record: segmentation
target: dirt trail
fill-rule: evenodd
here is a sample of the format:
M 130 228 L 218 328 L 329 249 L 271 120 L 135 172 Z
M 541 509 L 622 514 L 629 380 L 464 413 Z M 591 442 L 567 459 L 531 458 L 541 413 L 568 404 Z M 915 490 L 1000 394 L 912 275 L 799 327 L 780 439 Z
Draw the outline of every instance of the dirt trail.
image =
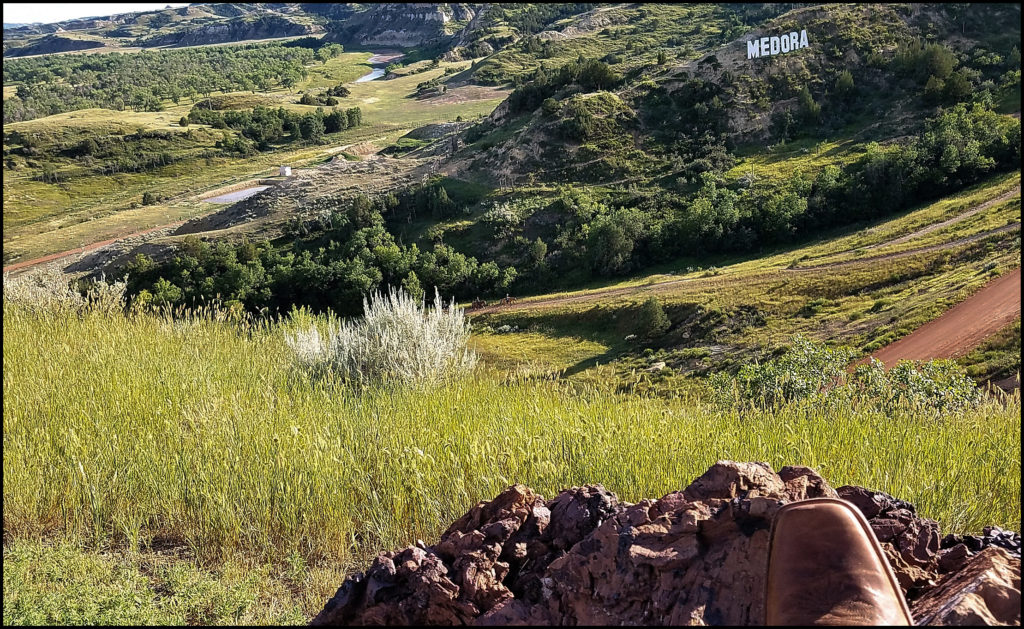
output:
M 155 227 L 106 240 L 94 243 L 70 250 L 53 254 L 30 260 L 20 262 L 7 266 L 3 266 L 3 273 L 11 272 L 74 255 L 86 253 L 115 243 L 121 240 L 140 236 L 168 228 L 175 228 L 184 224 L 184 220 Z
M 966 219 L 999 203 L 1020 195 L 1021 189 L 1020 184 L 1014 189 L 987 201 L 965 212 L 944 221 L 932 224 L 894 240 L 864 247 L 865 250 L 878 248 L 883 246 L 900 244 L 917 237 L 925 235 L 934 231 L 957 223 Z
M 788 268 L 784 271 L 791 272 L 798 272 L 827 269 L 840 267 L 855 263 L 896 259 L 916 254 L 946 249 L 973 242 L 998 234 L 1021 229 L 1021 223 L 1017 222 L 1008 225 L 943 243 L 896 252 L 811 266 Z M 882 246 L 892 244 L 897 241 L 890 241 L 876 246 Z
M 900 360 L 924 360 L 959 357 L 974 349 L 986 338 L 1021 317 L 1021 268 L 993 280 L 972 296 L 949 310 L 939 317 L 925 324 L 907 336 L 875 352 L 871 355 L 890 367 Z
M 515 310 L 527 310 L 538 307 L 591 301 L 595 299 L 611 297 L 629 294 L 654 293 L 662 292 L 667 288 L 690 282 L 706 279 L 702 277 L 685 278 L 647 285 L 632 286 L 600 290 L 580 295 L 569 295 L 522 302 L 507 306 L 491 305 L 480 309 L 466 311 L 471 314 L 487 314 Z M 952 241 L 905 251 L 863 258 L 859 258 L 816 266 L 780 269 L 784 272 L 803 272 L 842 267 L 872 261 L 881 261 L 900 258 L 922 253 L 952 248 L 982 239 L 992 235 L 1020 229 L 1020 222 Z M 763 277 L 768 277 L 772 273 L 764 273 Z M 745 276 L 749 279 L 754 276 Z

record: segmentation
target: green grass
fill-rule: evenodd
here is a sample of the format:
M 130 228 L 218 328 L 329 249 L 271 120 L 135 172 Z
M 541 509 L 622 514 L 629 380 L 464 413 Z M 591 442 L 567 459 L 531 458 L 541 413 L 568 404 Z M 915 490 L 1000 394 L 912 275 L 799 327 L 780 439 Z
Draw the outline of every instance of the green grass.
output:
M 966 368 L 968 374 L 980 381 L 998 380 L 1015 376 L 1019 377 L 1021 365 L 1021 323 L 1020 319 L 1001 330 L 985 341 L 986 342 L 969 354 L 957 360 Z
M 93 175 L 55 184 L 32 180 L 41 169 L 23 166 L 17 170 L 4 169 L 4 263 L 39 257 L 189 217 L 210 210 L 195 203 L 196 197 L 207 190 L 267 174 L 283 163 L 299 166 L 329 157 L 332 148 L 369 140 L 382 147 L 423 124 L 475 118 L 489 113 L 507 94 L 507 90 L 470 86 L 455 88 L 441 97 L 422 100 L 411 98 L 417 83 L 443 74 L 446 63 L 431 71 L 392 80 L 349 84 L 353 95 L 341 100 L 340 107 L 361 107 L 365 126 L 331 135 L 326 145 L 290 145 L 251 157 L 190 158 L 152 171 L 105 176 Z M 6 125 L 5 130 L 36 134 L 44 144 L 71 145 L 87 137 L 157 129 L 184 132 L 177 121 L 191 109 L 192 103 L 168 104 L 164 112 L 138 112 L 89 109 Z M 320 89 L 354 80 L 371 69 L 363 63 L 371 53 L 352 52 L 309 67 L 309 76 L 292 91 L 278 89 L 265 93 L 232 92 L 227 94 L 235 107 L 282 106 L 295 111 L 310 112 L 316 108 L 297 104 L 300 89 Z M 137 207 L 146 191 L 169 199 L 159 207 Z M 213 149 L 214 137 L 195 149 Z M 59 166 L 75 168 L 75 160 L 64 160 Z
M 798 403 L 781 409 L 738 413 L 707 405 L 693 387 L 675 400 L 615 393 L 597 370 L 587 379 L 553 380 L 554 373 L 599 359 L 614 350 L 619 329 L 579 308 L 586 325 L 551 319 L 540 332 L 476 335 L 472 342 L 483 358 L 482 370 L 469 380 L 423 390 L 369 389 L 361 393 L 304 379 L 292 370 L 283 337 L 289 322 L 241 326 L 191 317 L 173 322 L 152 316 L 32 314 L 4 304 L 3 374 L 5 624 L 162 624 L 301 623 L 312 617 L 349 571 L 364 565 L 379 551 L 437 538 L 447 525 L 479 500 L 489 499 L 511 483 L 525 483 L 547 497 L 574 484 L 601 483 L 631 503 L 684 487 L 718 459 L 749 460 L 814 466 L 832 485 L 859 484 L 908 500 L 950 532 L 977 532 L 986 525 L 1020 528 L 1020 396 L 940 419 L 903 410 L 888 414 L 843 403 L 832 409 Z M 788 291 L 792 309 L 805 306 L 808 298 L 841 289 L 805 274 Z M 721 294 L 721 277 L 704 281 L 704 294 Z M 601 314 L 612 322 L 626 311 L 611 306 Z
M 204 567 L 191 558 L 174 553 L 104 551 L 88 550 L 68 542 L 52 544 L 17 540 L 4 547 L 4 625 L 159 625 L 304 624 L 333 592 L 328 590 L 332 583 L 340 583 L 344 574 L 306 567 L 299 558 L 278 569 L 270 565 L 230 561 L 214 567 Z
M 601 389 L 567 390 L 554 383 L 502 385 L 489 376 L 429 391 L 370 391 L 361 395 L 298 381 L 291 375 L 279 327 L 239 333 L 226 324 L 203 322 L 166 323 L 146 316 L 123 321 L 94 314 L 82 318 L 34 317 L 4 308 L 4 534 L 16 539 L 57 537 L 144 548 L 154 543 L 185 545 L 207 561 L 243 556 L 280 561 L 294 551 L 313 562 L 352 562 L 419 537 L 431 538 L 472 504 L 520 481 L 548 494 L 574 484 L 600 481 L 629 501 L 661 494 L 684 485 L 718 459 L 766 460 L 776 467 L 792 463 L 813 465 L 835 483 L 857 483 L 881 489 L 911 501 L 954 531 L 976 531 L 988 523 L 1019 528 L 1019 474 L 1003 474 L 1018 467 L 1019 408 L 993 405 L 961 418 L 887 417 L 847 408 L 834 413 L 811 407 L 739 416 L 707 409 L 693 399 L 672 402 L 612 395 Z

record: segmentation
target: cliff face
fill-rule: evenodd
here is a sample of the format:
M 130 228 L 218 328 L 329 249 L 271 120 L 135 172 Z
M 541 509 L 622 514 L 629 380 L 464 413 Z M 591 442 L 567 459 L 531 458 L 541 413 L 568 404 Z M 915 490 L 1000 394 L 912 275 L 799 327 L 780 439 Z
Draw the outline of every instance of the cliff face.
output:
M 384 46 L 411 47 L 448 36 L 445 25 L 452 21 L 461 22 L 471 20 L 481 9 L 483 5 L 469 4 L 407 4 L 390 3 L 370 6 L 366 11 L 352 14 L 336 32 L 335 38 L 344 43 L 371 47 Z
M 145 38 L 141 43 L 145 46 L 185 46 L 306 35 L 323 32 L 323 27 L 313 24 L 300 24 L 280 15 L 266 14 L 252 19 L 240 18 L 209 25 L 193 27 Z

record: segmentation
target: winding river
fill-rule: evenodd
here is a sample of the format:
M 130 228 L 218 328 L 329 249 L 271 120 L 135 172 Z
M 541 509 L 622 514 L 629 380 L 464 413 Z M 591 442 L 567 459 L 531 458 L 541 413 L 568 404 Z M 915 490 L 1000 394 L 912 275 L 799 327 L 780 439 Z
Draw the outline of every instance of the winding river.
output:
M 354 82 L 366 82 L 375 80 L 385 75 L 387 65 L 393 61 L 404 57 L 404 54 L 395 52 L 385 52 L 375 54 L 366 61 L 374 68 L 370 72 L 356 79 Z

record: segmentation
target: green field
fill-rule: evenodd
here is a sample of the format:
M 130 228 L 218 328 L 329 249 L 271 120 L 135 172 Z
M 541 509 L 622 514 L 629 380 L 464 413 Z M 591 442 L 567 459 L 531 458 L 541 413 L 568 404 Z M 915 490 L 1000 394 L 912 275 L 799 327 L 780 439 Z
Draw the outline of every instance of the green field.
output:
M 886 414 L 861 408 L 797 404 L 772 411 L 720 411 L 692 395 L 672 401 L 611 393 L 607 387 L 524 380 L 502 384 L 491 366 L 470 380 L 431 390 L 369 390 L 361 393 L 295 380 L 279 324 L 243 329 L 206 320 L 172 322 L 145 315 L 125 320 L 119 315 L 32 315 L 4 306 L 4 469 L 5 575 L 9 559 L 16 575 L 5 582 L 5 622 L 127 621 L 136 618 L 177 618 L 192 606 L 203 610 L 188 621 L 304 621 L 317 612 L 323 596 L 340 583 L 339 574 L 366 561 L 380 550 L 435 537 L 477 500 L 489 498 L 511 483 L 522 482 L 548 496 L 567 486 L 600 482 L 629 502 L 681 488 L 719 458 L 814 466 L 835 485 L 853 482 L 907 499 L 949 531 L 976 532 L 989 523 L 1019 529 L 1020 497 L 1019 471 L 1020 402 L 990 403 L 964 415 L 937 419 L 914 412 Z M 273 597 L 289 566 L 309 571 L 300 595 Z M 62 573 L 76 584 L 70 600 L 57 599 L 48 582 Z M 81 610 L 77 596 L 97 597 L 101 607 Z M 162 586 L 175 593 L 172 604 L 152 592 Z M 238 566 L 265 566 L 246 577 Z M 158 552 L 168 567 L 146 560 Z
M 54 50 L 92 39 L 100 48 L 5 62 L 4 124 L 3 259 L 7 266 L 122 238 L 98 254 L 5 273 L 3 314 L 3 621 L 6 625 L 301 625 L 310 622 L 345 579 L 385 551 L 436 541 L 455 519 L 516 483 L 549 498 L 569 487 L 600 484 L 630 504 L 683 489 L 720 459 L 813 467 L 832 487 L 859 485 L 907 501 L 948 535 L 1021 530 L 1020 318 L 1002 303 L 987 337 L 949 361 L 854 368 L 1001 278 L 1002 291 L 1021 269 L 1019 5 L 544 4 L 430 5 L 195 4 L 43 33 L 11 32 L 6 49 Z M 748 37 L 795 31 L 811 33 L 808 49 L 746 59 Z M 412 295 L 391 319 L 365 298 L 399 284 Z M 266 180 L 275 185 L 251 201 L 228 206 L 207 199 Z M 361 83 L 373 56 L 399 53 L 386 77 Z M 462 314 L 437 304 L 439 299 L 489 302 Z M 310 34 L 215 45 L 200 42 L 284 33 Z M 205 217 L 176 234 L 153 229 Z
M 361 107 L 365 126 L 330 135 L 324 145 L 293 145 L 248 157 L 197 157 L 202 150 L 212 150 L 220 131 L 186 151 L 182 161 L 142 173 L 91 175 L 55 184 L 35 180 L 41 170 L 31 167 L 4 171 L 4 264 L 63 251 L 209 212 L 211 207 L 197 202 L 197 197 L 208 190 L 273 173 L 280 163 L 302 166 L 323 161 L 343 146 L 369 141 L 381 149 L 412 129 L 425 124 L 475 118 L 490 112 L 507 94 L 507 90 L 471 86 L 456 88 L 439 97 L 421 100 L 412 97 L 418 83 L 441 75 L 450 64 L 444 63 L 434 70 L 391 80 L 350 83 L 351 97 L 341 99 L 340 107 Z M 44 145 L 71 146 L 84 138 L 149 130 L 185 131 L 177 121 L 193 107 L 188 101 L 176 106 L 168 101 L 164 112 L 139 112 L 96 109 L 75 111 L 5 126 L 5 134 L 14 131 L 40 136 Z M 292 90 L 277 89 L 266 93 L 235 92 L 224 95 L 233 98 L 233 107 L 280 106 L 305 113 L 317 108 L 298 104 L 300 90 L 317 90 L 354 80 L 372 69 L 364 63 L 372 53 L 351 52 L 308 67 L 309 76 Z M 167 198 L 160 205 L 139 207 L 144 191 Z M 65 160 L 62 164 L 74 167 L 74 160 Z M 191 129 L 209 128 L 202 125 L 189 125 Z

